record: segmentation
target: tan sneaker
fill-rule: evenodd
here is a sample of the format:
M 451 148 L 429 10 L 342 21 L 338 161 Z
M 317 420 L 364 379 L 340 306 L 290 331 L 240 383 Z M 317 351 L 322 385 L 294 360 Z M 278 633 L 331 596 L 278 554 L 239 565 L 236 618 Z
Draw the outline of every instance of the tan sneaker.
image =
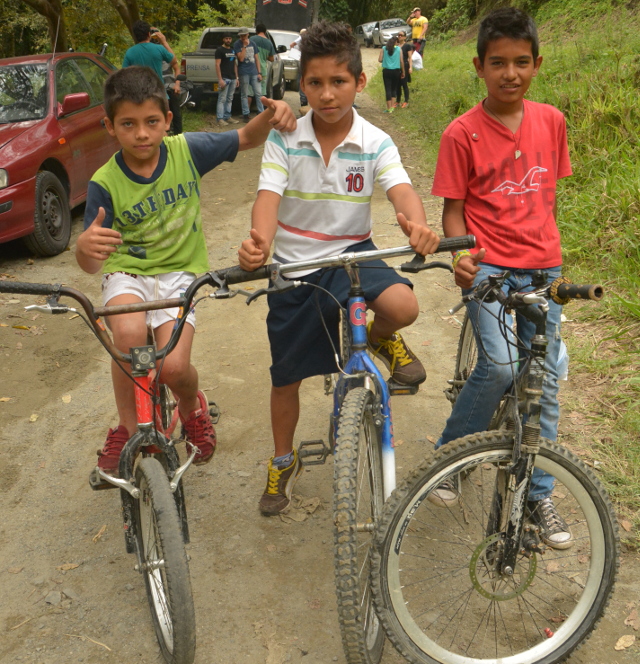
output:
M 392 380 L 403 385 L 416 385 L 426 381 L 426 372 L 422 364 L 415 355 L 408 347 L 400 334 L 396 332 L 390 339 L 380 338 L 374 343 L 369 334 L 374 321 L 370 321 L 367 325 L 367 331 L 368 347 L 372 354 L 382 360 L 390 372 Z
M 297 451 L 293 449 L 294 459 L 290 466 L 281 469 L 273 466 L 273 457 L 270 459 L 268 467 L 268 479 L 265 491 L 259 502 L 259 506 L 261 513 L 265 516 L 273 516 L 278 514 L 284 510 L 290 503 L 293 488 L 297 480 L 303 469 Z

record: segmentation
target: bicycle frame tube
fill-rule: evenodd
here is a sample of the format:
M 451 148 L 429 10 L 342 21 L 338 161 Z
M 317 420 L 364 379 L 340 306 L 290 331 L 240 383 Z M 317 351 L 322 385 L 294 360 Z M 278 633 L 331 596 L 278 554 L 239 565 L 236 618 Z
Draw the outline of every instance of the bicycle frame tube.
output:
M 382 428 L 381 432 L 382 446 L 381 452 L 383 476 L 383 485 L 385 501 L 390 495 L 396 486 L 394 443 L 389 391 L 387 385 L 378 369 L 366 351 L 367 343 L 366 320 L 366 305 L 363 296 L 358 295 L 349 297 L 348 304 L 348 320 L 352 333 L 354 351 L 338 378 L 334 393 L 334 422 L 337 418 L 345 395 L 350 388 L 349 382 L 351 376 L 367 374 L 374 380 L 376 393 L 379 395 L 381 406 Z
M 149 397 L 151 379 L 148 373 L 142 376 L 134 376 L 135 386 L 135 396 L 137 421 L 139 427 L 148 427 L 152 425 L 154 419 L 153 414 L 153 408 L 150 396 Z

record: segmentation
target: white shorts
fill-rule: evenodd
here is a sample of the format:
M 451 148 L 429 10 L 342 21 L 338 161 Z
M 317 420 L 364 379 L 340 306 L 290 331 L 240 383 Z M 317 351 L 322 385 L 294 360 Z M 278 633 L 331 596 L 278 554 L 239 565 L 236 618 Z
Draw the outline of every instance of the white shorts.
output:
M 131 294 L 137 296 L 144 302 L 162 299 L 168 299 L 180 297 L 195 278 L 195 274 L 188 272 L 174 272 L 150 276 L 133 274 L 122 272 L 116 272 L 103 275 L 102 282 L 102 289 L 103 303 L 106 307 L 114 297 L 125 294 Z M 178 307 L 167 309 L 157 310 L 146 312 L 146 319 L 147 325 L 154 329 L 168 322 L 174 322 L 178 312 Z M 192 309 L 187 316 L 187 321 L 195 329 L 195 314 Z

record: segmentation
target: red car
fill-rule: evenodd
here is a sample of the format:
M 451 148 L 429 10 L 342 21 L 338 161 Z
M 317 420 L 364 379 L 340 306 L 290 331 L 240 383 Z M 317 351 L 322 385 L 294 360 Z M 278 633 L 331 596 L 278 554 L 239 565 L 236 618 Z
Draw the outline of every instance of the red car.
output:
M 120 148 L 117 141 L 108 134 L 104 126 L 103 83 L 115 67 L 103 57 L 88 53 L 62 53 L 0 59 L 0 243 L 21 237 L 29 249 L 39 256 L 51 256 L 62 252 L 68 245 L 71 229 L 70 209 L 85 201 L 89 178 Z

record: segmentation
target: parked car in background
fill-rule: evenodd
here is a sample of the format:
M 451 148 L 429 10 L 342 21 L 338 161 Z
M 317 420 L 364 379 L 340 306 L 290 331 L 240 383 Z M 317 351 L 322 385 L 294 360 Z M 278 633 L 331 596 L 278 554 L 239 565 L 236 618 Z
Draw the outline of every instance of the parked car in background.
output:
M 377 22 L 370 22 L 357 26 L 354 33 L 359 44 L 364 46 L 369 47 L 373 46 L 372 33 L 375 26 Z
M 290 45 L 300 36 L 298 32 L 283 30 L 270 30 L 269 32 L 278 50 L 281 47 L 286 47 L 286 50 L 280 54 L 281 59 L 284 64 L 285 79 L 289 88 L 294 91 L 298 90 L 299 57 L 292 57 Z
M 410 30 L 405 20 L 398 18 L 393 18 L 380 21 L 375 24 L 373 29 L 371 38 L 374 47 L 383 47 L 392 36 L 397 36 L 398 32 Z
M 181 71 L 193 85 L 192 99 L 197 106 L 206 99 L 217 99 L 218 83 L 215 61 L 215 51 L 222 45 L 223 37 L 227 32 L 233 35 L 233 44 L 237 40 L 239 27 L 226 27 L 206 28 L 201 35 L 197 51 L 182 54 Z M 265 35 L 273 42 L 276 53 L 273 62 L 268 62 L 268 76 L 266 92 L 268 97 L 275 99 L 282 99 L 286 85 L 284 67 L 280 54 L 284 52 L 282 46 L 277 47 L 269 32 Z M 240 86 L 236 86 L 235 97 L 240 98 Z M 248 28 L 251 36 L 255 35 L 255 28 Z
M 71 209 L 85 200 L 89 178 L 119 149 L 118 141 L 109 135 L 104 126 L 103 87 L 105 79 L 116 68 L 102 56 L 88 53 L 64 53 L 0 59 L 0 243 L 21 237 L 30 250 L 41 256 L 54 256 L 67 248 L 71 231 Z

